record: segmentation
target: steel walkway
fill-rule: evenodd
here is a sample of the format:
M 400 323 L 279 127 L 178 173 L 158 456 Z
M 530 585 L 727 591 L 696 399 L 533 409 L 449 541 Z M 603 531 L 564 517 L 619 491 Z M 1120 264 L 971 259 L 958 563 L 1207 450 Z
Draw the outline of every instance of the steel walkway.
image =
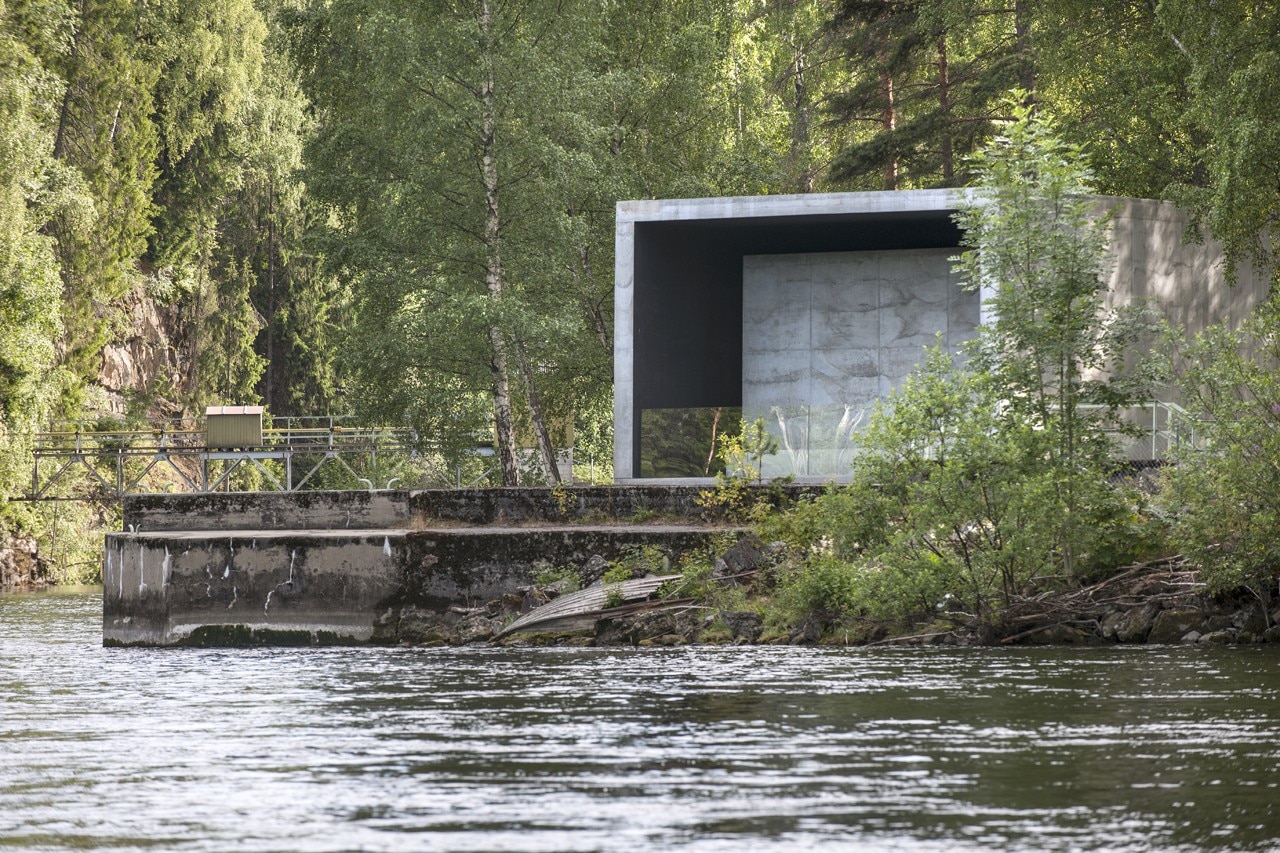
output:
M 338 417 L 278 418 L 262 430 L 262 443 L 258 446 L 226 449 L 209 447 L 205 428 L 199 420 L 148 421 L 139 428 L 96 428 L 94 424 L 64 424 L 32 436 L 32 475 L 26 500 L 57 500 L 57 486 L 68 481 L 72 472 L 87 472 L 90 481 L 114 498 L 157 490 L 153 484 L 163 482 L 163 491 L 208 492 L 231 488 L 232 475 L 243 467 L 255 469 L 271 489 L 289 493 L 307 488 L 325 465 L 337 466 L 372 489 L 375 485 L 355 471 L 355 460 L 368 460 L 370 470 L 376 469 L 380 458 L 401 463 L 419 453 L 420 443 L 414 430 L 399 428 L 376 428 L 350 425 L 350 420 Z

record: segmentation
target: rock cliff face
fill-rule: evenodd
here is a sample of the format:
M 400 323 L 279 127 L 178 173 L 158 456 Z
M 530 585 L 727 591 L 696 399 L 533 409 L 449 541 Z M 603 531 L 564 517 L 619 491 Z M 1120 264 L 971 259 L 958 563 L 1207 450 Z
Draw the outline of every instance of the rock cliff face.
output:
M 140 413 L 129 403 L 139 399 L 147 401 L 146 417 L 173 418 L 182 414 L 175 392 L 188 386 L 192 371 L 185 358 L 182 340 L 184 321 L 178 306 L 162 306 L 140 286 L 125 296 L 119 308 L 117 334 L 101 351 L 101 365 L 96 382 L 101 392 L 93 414 L 118 417 Z M 41 561 L 37 541 L 20 533 L 10 538 L 0 525 L 0 591 L 20 591 L 48 586 L 47 572 Z
M 142 395 L 153 400 L 148 412 L 152 417 L 171 417 L 178 413 L 178 405 L 168 400 L 174 390 L 184 387 L 191 369 L 183 363 L 177 342 L 180 338 L 181 320 L 177 306 L 161 306 L 139 287 L 123 300 L 121 333 L 103 349 L 98 383 L 105 393 L 107 414 L 119 416 L 127 414 L 129 397 Z
M 35 539 L 25 538 L 16 538 L 0 542 L 0 592 L 27 590 L 43 587 L 49 583 L 39 559 L 38 547 Z

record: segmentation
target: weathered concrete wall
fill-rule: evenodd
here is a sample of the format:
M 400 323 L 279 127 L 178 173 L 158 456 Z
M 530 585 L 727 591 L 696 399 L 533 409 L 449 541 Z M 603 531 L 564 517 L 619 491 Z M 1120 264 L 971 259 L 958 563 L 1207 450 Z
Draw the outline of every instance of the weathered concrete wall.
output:
M 696 501 L 707 486 L 633 485 L 629 486 L 569 486 L 562 489 L 520 488 L 272 493 L 220 493 L 197 495 L 137 495 L 124 498 L 124 530 L 138 533 L 186 531 L 419 529 L 438 521 L 472 524 L 563 522 L 597 523 L 633 520 L 639 515 L 696 519 L 708 514 Z M 814 487 L 789 486 L 784 488 L 798 494 Z
M 216 536 L 205 533 L 120 533 L 107 536 L 104 566 L 104 644 L 171 645 L 189 641 L 219 644 L 233 640 L 225 630 L 237 625 L 248 631 L 275 632 L 277 642 L 291 635 L 306 641 L 363 642 L 372 634 L 372 613 L 398 590 L 402 572 L 390 540 L 404 536 L 398 531 L 260 533 L 234 532 Z
M 281 530 L 355 530 L 377 528 L 404 528 L 409 526 L 412 512 L 407 491 L 385 491 L 351 490 L 347 491 L 306 491 L 291 493 L 244 492 L 196 494 L 130 495 L 124 499 L 123 527 L 130 532 Z
M 974 333 L 980 314 L 979 293 L 961 288 L 951 261 L 955 248 L 746 256 L 743 260 L 743 318 L 742 419 L 749 423 L 760 419 L 779 444 L 780 452 L 762 460 L 763 476 L 832 477 L 847 475 L 852 459 L 851 431 L 864 424 L 875 404 L 900 386 L 941 332 L 943 345 L 954 354 Z
M 1189 230 L 1190 214 L 1169 202 L 1108 197 L 1099 200 L 1099 212 L 1111 214 L 1111 252 L 1115 262 L 1108 281 L 1108 304 L 1116 306 L 1145 302 L 1151 305 L 1170 326 L 1183 328 L 1188 339 L 1219 322 L 1237 327 L 1269 294 L 1270 280 L 1243 258 L 1237 267 L 1235 283 L 1228 281 L 1224 251 L 1220 243 L 1207 235 L 1197 241 Z M 1160 344 L 1158 339 L 1149 336 L 1131 348 L 1130 363 Z M 1169 383 L 1154 395 L 1161 400 L 1180 403 L 1183 396 L 1175 383 Z
M 626 521 L 643 514 L 652 514 L 668 518 L 699 518 L 707 512 L 696 500 L 706 486 L 568 486 L 557 490 L 542 488 L 504 488 L 416 491 L 411 494 L 410 503 L 418 519 L 454 521 L 475 524 L 575 521 L 587 522 Z
M 454 605 L 472 607 L 513 592 L 530 583 L 538 566 L 580 566 L 595 554 L 611 561 L 638 547 L 655 546 L 672 555 L 708 549 L 725 531 L 678 525 L 647 525 L 643 526 L 500 528 L 437 530 L 406 533 L 403 540 L 403 574 L 393 602 L 442 611 Z
M 1219 322 L 1240 323 L 1268 293 L 1269 281 L 1246 260 L 1240 261 L 1234 286 L 1227 281 L 1225 257 L 1221 244 L 1207 235 L 1197 241 L 1189 231 L 1190 214 L 1171 203 L 1138 199 L 1105 197 L 1099 200 L 1100 211 L 1111 213 L 1111 253 L 1115 260 L 1108 283 L 1111 303 L 1126 304 L 1141 300 L 1153 300 L 1163 317 L 1173 325 L 1182 327 L 1194 335 Z
M 418 529 L 394 528 L 358 530 L 188 530 L 134 531 L 107 535 L 104 565 L 104 643 L 111 645 L 362 643 L 373 640 L 377 619 L 392 608 L 412 607 L 443 613 L 453 607 L 470 608 L 513 593 L 530 584 L 539 566 L 580 566 L 596 555 L 612 561 L 641 546 L 655 546 L 674 557 L 692 550 L 708 549 L 727 529 L 688 524 L 603 525 L 543 523 L 535 527 L 453 527 Z M 498 516 L 521 504 L 514 489 L 499 495 L 472 494 L 439 503 L 471 518 Z M 152 502 L 147 517 L 158 526 L 181 526 L 183 517 L 162 518 Z M 233 495 L 208 496 L 232 503 L 251 516 L 252 501 L 232 502 Z M 174 501 L 174 507 L 205 509 L 205 505 Z M 269 495 L 273 505 L 291 496 Z

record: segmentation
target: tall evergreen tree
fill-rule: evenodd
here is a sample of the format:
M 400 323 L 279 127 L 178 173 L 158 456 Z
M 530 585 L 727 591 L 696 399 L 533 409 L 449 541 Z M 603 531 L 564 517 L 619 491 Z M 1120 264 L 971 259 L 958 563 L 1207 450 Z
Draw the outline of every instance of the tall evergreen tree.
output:
M 834 180 L 861 188 L 900 189 L 925 186 L 953 186 L 965 183 L 969 176 L 963 161 L 989 136 L 1003 96 L 1020 85 L 1030 89 L 1035 83 L 1029 35 L 1029 13 L 1024 2 L 1015 2 L 1006 8 L 990 9 L 971 0 L 840 0 L 831 26 L 843 40 L 853 76 L 850 87 L 832 97 L 829 104 L 831 122 L 863 128 L 857 139 L 838 155 L 832 169 Z

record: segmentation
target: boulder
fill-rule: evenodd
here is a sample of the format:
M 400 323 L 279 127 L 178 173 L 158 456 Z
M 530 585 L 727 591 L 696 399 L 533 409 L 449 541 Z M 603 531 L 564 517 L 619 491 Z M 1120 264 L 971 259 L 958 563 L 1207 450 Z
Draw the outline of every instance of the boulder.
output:
M 490 639 L 501 627 L 501 620 L 496 620 L 484 615 L 475 615 L 460 621 L 454 629 L 454 639 L 461 644 L 470 644 Z
M 592 554 L 579 571 L 581 588 L 585 588 L 602 579 L 610 567 L 608 561 L 598 554 Z
M 1201 632 L 1207 634 L 1215 632 L 1240 627 L 1234 623 L 1234 616 L 1223 613 L 1216 613 L 1204 620 Z
M 1150 632 L 1147 636 L 1147 642 L 1155 644 L 1170 644 L 1179 642 L 1187 634 L 1202 626 L 1204 619 L 1203 613 L 1197 609 L 1170 609 L 1160 611 L 1152 622 Z
M 735 639 L 742 639 L 752 643 L 758 641 L 763 631 L 763 619 L 761 615 L 753 611 L 725 611 L 720 614 L 720 618 L 732 633 Z
M 548 600 L 552 600 L 562 595 L 576 591 L 578 585 L 570 578 L 562 578 L 540 588 L 541 593 L 545 595 Z
M 668 647 L 684 645 L 687 641 L 682 635 L 676 634 L 664 634 L 659 636 L 640 640 L 637 645 L 641 647 Z
M 671 637 L 677 637 L 680 643 L 691 642 L 696 635 L 699 627 L 699 620 L 695 611 L 676 611 L 645 612 L 613 619 L 600 620 L 597 624 L 595 638 L 597 645 L 668 645 L 677 644 Z
M 1261 608 L 1255 604 L 1241 609 L 1232 614 L 1231 619 L 1232 626 L 1242 631 L 1246 631 L 1258 635 L 1267 629 L 1266 618 Z
M 1118 634 L 1121 627 L 1126 620 L 1128 611 L 1122 610 L 1116 610 L 1108 614 L 1101 620 L 1099 628 L 1099 634 L 1104 638 L 1110 640 L 1118 640 Z
M 1123 612 L 1123 617 L 1116 625 L 1114 638 L 1120 643 L 1141 643 L 1147 641 L 1155 620 L 1160 611 L 1158 604 L 1149 603 Z
M 713 576 L 719 582 L 730 585 L 738 585 L 744 583 L 749 575 L 755 572 L 765 563 L 767 545 L 754 534 L 747 534 L 734 545 L 724 552 L 715 562 Z
M 550 602 L 552 598 L 544 589 L 533 587 L 527 589 L 519 605 L 515 608 L 515 612 L 523 614 L 542 606 Z
M 1239 635 L 1233 629 L 1221 629 L 1206 633 L 1200 636 L 1198 642 L 1202 644 L 1211 645 L 1227 645 L 1236 643 Z
M 403 609 L 400 614 L 396 634 L 397 639 L 404 642 L 420 642 L 425 633 L 434 623 L 434 616 L 410 606 Z
M 596 623 L 595 634 L 596 645 L 601 646 L 630 645 L 634 644 L 631 631 L 632 627 L 630 621 L 626 619 L 602 619 Z
M 822 637 L 824 626 L 816 615 L 810 614 L 799 628 L 792 631 L 789 640 L 790 644 L 797 645 L 815 643 Z

